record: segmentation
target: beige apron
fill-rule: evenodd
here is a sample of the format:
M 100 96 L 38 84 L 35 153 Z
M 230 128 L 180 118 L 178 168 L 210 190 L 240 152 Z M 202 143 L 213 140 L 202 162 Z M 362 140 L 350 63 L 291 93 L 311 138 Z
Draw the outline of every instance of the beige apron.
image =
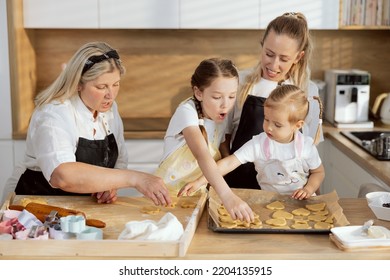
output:
M 156 171 L 154 175 L 161 177 L 164 181 L 172 195 L 176 196 L 179 190 L 188 183 L 195 180 L 203 174 L 192 152 L 189 148 L 187 144 L 184 145 L 167 157 L 160 165 Z M 209 150 L 211 155 L 216 161 L 222 158 L 218 148 L 217 138 L 214 135 L 213 142 L 208 144 Z M 205 185 L 202 189 L 203 189 L 207 186 Z

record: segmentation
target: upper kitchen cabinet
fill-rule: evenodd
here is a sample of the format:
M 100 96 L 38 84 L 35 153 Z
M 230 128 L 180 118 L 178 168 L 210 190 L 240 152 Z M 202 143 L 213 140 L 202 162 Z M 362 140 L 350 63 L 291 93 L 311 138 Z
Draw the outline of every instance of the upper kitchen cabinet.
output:
M 309 28 L 312 29 L 338 29 L 339 25 L 339 14 L 340 0 L 292 0 L 286 1 L 264 0 L 260 0 L 260 29 L 265 29 L 270 21 L 276 17 L 286 12 L 300 12 L 304 14 L 307 19 Z
M 24 26 L 26 28 L 98 28 L 99 24 L 98 21 L 98 1 L 96 0 L 50 0 L 23 0 Z
M 179 0 L 118 0 L 114 1 L 110 0 L 99 0 L 100 20 L 100 28 L 108 28 L 151 29 L 179 29 Z
M 268 23 L 276 17 L 286 12 L 293 12 L 300 11 L 306 15 L 310 29 L 339 29 L 339 18 L 340 4 L 339 0 L 293 0 L 285 1 L 263 0 L 228 1 L 224 0 L 117 0 L 113 1 L 107 0 L 23 0 L 24 22 L 24 28 L 36 28 L 49 29 L 53 28 L 72 29 L 196 29 L 249 29 L 265 29 Z
M 185 29 L 259 29 L 259 0 L 232 1 L 220 0 L 180 0 L 180 28 Z

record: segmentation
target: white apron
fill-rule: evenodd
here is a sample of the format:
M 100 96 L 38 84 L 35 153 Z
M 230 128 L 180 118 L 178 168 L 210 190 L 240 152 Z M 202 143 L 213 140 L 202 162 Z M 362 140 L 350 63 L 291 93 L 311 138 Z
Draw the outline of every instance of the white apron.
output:
M 295 158 L 288 160 L 281 160 L 272 158 L 274 148 L 273 142 L 267 137 L 265 141 L 264 140 L 263 150 L 266 157 L 266 161 L 262 169 L 258 171 L 257 179 L 261 189 L 290 195 L 296 190 L 303 187 L 307 182 L 309 174 L 309 169 L 302 157 L 304 141 L 304 136 L 300 133 L 295 133 L 294 142 Z
M 167 186 L 171 194 L 172 195 L 176 196 L 179 190 L 188 183 L 195 180 L 203 174 L 192 152 L 186 143 L 184 145 L 175 151 L 166 158 L 160 165 L 156 171 L 155 175 L 163 178 L 164 182 Z M 217 162 L 220 158 L 221 160 L 221 155 L 219 151 L 219 144 L 215 142 L 218 141 L 216 136 L 214 136 L 212 142 L 207 144 L 211 155 Z M 218 135 L 218 133 L 214 133 L 214 135 Z M 203 189 L 207 186 L 205 185 L 202 189 Z

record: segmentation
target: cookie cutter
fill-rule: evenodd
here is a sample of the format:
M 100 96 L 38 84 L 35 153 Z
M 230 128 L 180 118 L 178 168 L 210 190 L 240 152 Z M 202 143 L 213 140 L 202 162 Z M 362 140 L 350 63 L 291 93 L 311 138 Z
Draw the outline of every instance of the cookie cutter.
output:
M 24 210 L 19 214 L 18 219 L 19 223 L 23 225 L 26 228 L 32 228 L 34 225 L 41 226 L 44 224 L 38 219 L 37 219 L 35 215 L 26 210 Z
M 71 215 L 60 218 L 60 227 L 56 226 L 49 228 L 51 238 L 56 239 L 69 239 L 90 240 L 96 240 L 103 239 L 103 232 L 101 229 L 94 227 L 86 226 L 86 220 L 84 216 L 78 215 Z
M 86 221 L 84 217 L 85 216 L 77 215 L 68 215 L 70 216 L 61 217 L 60 220 L 61 229 L 63 232 L 70 233 L 79 233 L 85 230 L 86 226 Z
M 99 240 L 103 239 L 103 232 L 101 229 L 94 227 L 86 226 L 86 228 L 85 230 L 81 232 L 76 234 L 76 238 L 80 240 Z

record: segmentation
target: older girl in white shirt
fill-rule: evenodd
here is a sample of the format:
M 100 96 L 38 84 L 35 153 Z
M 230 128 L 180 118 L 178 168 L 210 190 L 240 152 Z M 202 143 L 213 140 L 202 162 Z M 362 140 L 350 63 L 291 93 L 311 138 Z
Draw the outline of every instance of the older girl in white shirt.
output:
M 234 194 L 218 171 L 216 160 L 222 158 L 218 149 L 224 139 L 224 135 L 228 113 L 234 107 L 238 85 L 238 73 L 236 68 L 230 60 L 213 58 L 202 61 L 196 69 L 191 79 L 191 84 L 193 96 L 180 104 L 171 119 L 165 137 L 164 155 L 158 169 L 155 174 L 163 178 L 171 192 L 175 195 L 186 184 L 194 180 L 203 174 L 219 196 L 233 219 L 253 220 L 253 213 L 249 205 Z

